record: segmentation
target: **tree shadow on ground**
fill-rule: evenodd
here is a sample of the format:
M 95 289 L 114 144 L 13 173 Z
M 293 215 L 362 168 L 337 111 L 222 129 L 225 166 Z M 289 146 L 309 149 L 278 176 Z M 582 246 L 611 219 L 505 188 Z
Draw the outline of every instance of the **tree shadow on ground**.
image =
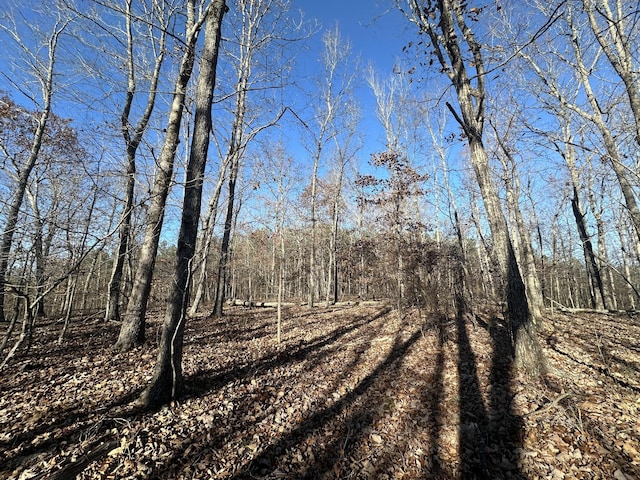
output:
M 244 364 L 234 363 L 231 369 L 221 371 L 211 370 L 202 370 L 186 377 L 185 382 L 187 392 L 183 398 L 185 399 L 218 389 L 223 385 L 237 379 L 247 378 L 260 371 L 272 369 L 290 364 L 307 361 L 324 348 L 337 342 L 346 335 L 359 329 L 385 315 L 390 310 L 385 308 L 372 316 L 356 317 L 352 323 L 347 326 L 342 326 L 324 335 L 319 336 L 310 341 L 302 341 L 282 351 L 277 350 L 256 361 L 248 359 Z M 318 362 L 324 359 L 318 357 Z
M 372 323 L 386 315 L 391 309 L 384 307 L 372 315 L 354 316 L 352 321 L 347 325 L 340 325 L 328 332 L 306 341 L 301 341 L 287 346 L 286 350 L 275 349 L 258 360 L 246 359 L 241 362 L 235 361 L 224 369 L 199 370 L 185 378 L 185 394 L 180 401 L 196 400 L 212 393 L 220 391 L 230 384 L 236 385 L 249 383 L 263 372 L 272 372 L 284 368 L 290 368 L 297 364 L 316 364 L 330 361 L 328 357 L 344 338 L 353 333 L 369 327 Z M 151 478 L 169 478 L 181 471 L 183 466 L 191 464 L 209 451 L 221 448 L 237 430 L 239 425 L 247 431 L 251 430 L 250 422 L 255 425 L 274 414 L 275 407 L 270 406 L 257 415 L 251 411 L 256 401 L 268 405 L 272 405 L 276 399 L 270 393 L 254 398 L 247 396 L 234 399 L 235 407 L 231 418 L 225 420 L 224 424 L 210 425 L 212 429 L 192 438 L 185 439 L 165 460 L 162 465 L 156 465 Z
M 523 420 L 513 411 L 511 385 L 513 361 L 511 342 L 507 328 L 499 323 L 489 328 L 492 343 L 491 366 L 489 381 L 489 397 L 487 406 L 483 397 L 476 356 L 471 346 L 467 329 L 468 324 L 462 315 L 457 315 L 456 324 L 458 352 L 459 400 L 459 449 L 461 478 L 486 480 L 524 478 L 519 469 L 518 452 L 522 445 L 522 436 Z
M 369 395 L 370 391 L 383 375 L 393 375 L 400 368 L 403 358 L 411 347 L 419 340 L 422 334 L 419 328 L 406 341 L 396 337 L 393 347 L 385 359 L 367 376 L 361 380 L 353 390 L 345 394 L 332 404 L 312 414 L 296 428 L 268 446 L 240 473 L 234 476 L 233 480 L 248 479 L 267 475 L 279 466 L 278 458 L 281 454 L 295 445 L 302 445 L 309 436 L 335 419 L 341 417 L 347 408 L 357 403 L 357 408 L 340 422 L 342 430 L 333 432 L 330 442 L 324 445 L 323 449 L 315 452 L 305 472 L 301 472 L 300 478 L 311 480 L 323 477 L 330 473 L 339 479 L 344 466 L 341 461 L 350 458 L 360 441 L 369 437 L 375 417 Z M 366 470 L 379 468 L 370 462 L 360 465 Z
M 412 478 L 514 479 L 524 478 L 518 467 L 518 450 L 521 446 L 522 420 L 512 410 L 511 376 L 512 360 L 510 339 L 505 327 L 490 328 L 491 340 L 490 377 L 482 379 L 464 319 L 452 323 L 444 316 L 434 317 L 430 324 L 398 330 L 387 353 L 352 389 L 335 394 L 340 381 L 364 359 L 382 333 L 372 323 L 388 312 L 384 310 L 373 316 L 357 318 L 309 341 L 290 345 L 286 351 L 275 351 L 256 361 L 248 360 L 224 370 L 199 371 L 188 378 L 191 398 L 196 399 L 227 386 L 245 384 L 261 372 L 271 372 L 296 366 L 307 371 L 312 364 L 335 361 L 334 357 L 354 333 L 361 336 L 351 357 L 327 391 L 334 392 L 333 396 L 314 404 L 293 424 L 277 435 L 263 438 L 255 444 L 256 454 L 242 457 L 229 473 L 233 480 L 261 478 L 299 478 L 308 480 L 322 478 L 391 478 L 403 468 L 413 474 Z M 225 422 L 184 441 L 162 464 L 155 467 L 152 478 L 165 478 L 185 472 L 184 468 L 197 463 L 231 443 L 238 442 L 237 430 L 247 433 L 246 443 L 251 443 L 260 425 L 273 423 L 284 407 L 275 397 L 266 395 L 255 397 L 244 394 L 234 399 L 235 410 Z M 445 347 L 456 343 L 457 358 L 459 425 L 458 433 L 459 461 L 452 465 L 443 460 L 442 432 L 445 410 Z M 405 361 L 418 342 L 425 336 L 425 330 L 432 335 L 435 331 L 435 356 L 426 360 L 435 367 L 431 370 L 409 368 Z M 404 377 L 416 385 L 414 398 L 417 406 L 395 412 L 397 400 L 394 379 Z M 402 430 L 386 430 L 384 421 L 392 414 Z M 251 411 L 256 402 L 262 402 L 269 407 Z M 297 456 L 300 460 L 294 467 L 287 463 Z M 454 338 L 448 338 L 449 325 L 455 331 Z M 424 454 L 409 456 L 421 447 Z M 418 433 L 416 438 L 405 432 Z M 416 444 L 415 438 L 424 443 Z

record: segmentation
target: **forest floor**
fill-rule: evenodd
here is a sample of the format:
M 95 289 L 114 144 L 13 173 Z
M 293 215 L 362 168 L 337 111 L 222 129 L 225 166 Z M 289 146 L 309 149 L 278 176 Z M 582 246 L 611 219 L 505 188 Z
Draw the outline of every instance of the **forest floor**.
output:
M 499 479 L 640 479 L 640 317 L 549 312 L 540 338 L 553 372 L 546 382 L 533 382 L 512 371 L 508 356 L 503 353 L 509 342 L 501 323 L 480 315 L 474 324 L 414 311 L 401 320 L 395 312 L 381 304 L 308 309 L 294 306 L 285 311 L 282 344 L 275 343 L 275 310 L 231 308 L 223 319 L 198 317 L 189 321 L 185 338 L 184 363 L 187 392 L 181 400 L 152 413 L 138 410 L 134 401 L 151 377 L 160 329 L 159 318 L 149 319 L 148 344 L 131 352 L 114 354 L 109 348 L 117 337 L 117 325 L 93 321 L 75 321 L 61 346 L 56 344 L 60 323 L 39 324 L 31 349 L 16 356 L 0 374 L 0 479 L 146 479 L 422 479 L 426 478 Z

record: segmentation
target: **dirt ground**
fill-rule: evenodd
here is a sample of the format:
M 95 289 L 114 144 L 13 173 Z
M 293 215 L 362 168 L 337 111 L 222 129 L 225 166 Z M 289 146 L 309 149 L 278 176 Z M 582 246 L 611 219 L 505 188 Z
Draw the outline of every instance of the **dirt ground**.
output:
M 132 404 L 152 375 L 160 329 L 159 318 L 149 319 L 148 344 L 131 352 L 114 354 L 109 349 L 117 337 L 117 325 L 79 319 L 73 323 L 62 346 L 55 343 L 61 324 L 54 322 L 38 326 L 32 348 L 18 355 L 0 374 L 0 479 L 84 479 L 451 479 L 640 479 L 640 317 L 547 312 L 541 339 L 552 372 L 546 382 L 532 382 L 514 371 L 506 351 L 509 340 L 501 322 L 479 314 L 474 323 L 413 311 L 403 317 L 381 304 L 318 308 L 292 307 L 285 310 L 282 344 L 276 344 L 275 310 L 231 308 L 223 319 L 197 318 L 188 321 L 184 357 L 187 394 L 180 401 L 154 412 L 138 411 Z

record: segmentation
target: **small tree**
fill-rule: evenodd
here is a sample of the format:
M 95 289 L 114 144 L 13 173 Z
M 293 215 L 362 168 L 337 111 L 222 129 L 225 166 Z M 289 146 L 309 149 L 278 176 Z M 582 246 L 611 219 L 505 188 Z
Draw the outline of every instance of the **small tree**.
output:
M 390 250 L 392 261 L 388 269 L 395 273 L 396 287 L 395 291 L 397 308 L 400 316 L 402 316 L 403 304 L 405 293 L 406 270 L 404 253 L 408 244 L 403 234 L 407 229 L 418 226 L 410 222 L 406 212 L 408 199 L 423 195 L 422 183 L 426 181 L 429 176 L 420 173 L 413 167 L 405 156 L 393 151 L 387 151 L 372 155 L 370 162 L 372 166 L 382 169 L 388 174 L 381 179 L 371 175 L 360 175 L 356 182 L 364 194 L 358 201 L 374 205 L 379 213 L 379 219 L 390 231 L 392 235 Z

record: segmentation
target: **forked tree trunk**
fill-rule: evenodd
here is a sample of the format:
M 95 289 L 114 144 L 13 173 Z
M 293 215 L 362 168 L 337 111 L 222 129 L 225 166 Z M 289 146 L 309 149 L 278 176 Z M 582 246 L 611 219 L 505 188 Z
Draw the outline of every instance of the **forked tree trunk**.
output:
M 143 241 L 140 251 L 140 255 L 127 310 L 124 315 L 118 339 L 114 347 L 117 350 L 127 350 L 144 342 L 145 334 L 145 318 L 161 230 L 164 218 L 166 201 L 173 176 L 174 162 L 179 139 L 187 86 L 192 74 L 195 56 L 196 44 L 204 19 L 195 20 L 195 0 L 189 0 L 187 8 L 189 12 L 185 36 L 186 44 L 180 67 L 170 110 L 165 140 L 160 156 L 158 167 L 153 185 Z
M 132 215 L 134 207 L 134 196 L 136 168 L 136 153 L 145 132 L 154 108 L 157 89 L 165 52 L 165 30 L 161 28 L 160 41 L 156 60 L 149 87 L 149 92 L 145 109 L 135 129 L 130 125 L 130 114 L 137 88 L 135 76 L 134 49 L 134 38 L 132 30 L 132 0 L 126 0 L 126 7 L 127 61 L 128 84 L 127 91 L 121 117 L 121 131 L 124 137 L 126 154 L 126 182 L 124 200 L 120 222 L 118 246 L 108 289 L 108 296 L 105 319 L 109 321 L 120 321 L 120 307 L 123 275 L 126 257 L 128 255 Z
M 200 63 L 196 96 L 196 110 L 193 137 L 187 170 L 181 224 L 179 233 L 174 274 L 168 307 L 165 315 L 157 361 L 152 381 L 142 395 L 142 400 L 146 407 L 156 407 L 178 397 L 182 391 L 182 350 L 192 262 L 195 252 L 201 206 L 202 193 L 211 126 L 211 108 L 216 77 L 216 70 L 221 33 L 222 18 L 227 8 L 224 0 L 213 0 L 206 21 L 204 45 Z
M 519 259 L 523 279 L 532 316 L 534 319 L 541 318 L 543 305 L 542 293 L 536 267 L 531 238 L 520 208 L 520 182 L 516 166 L 516 162 L 500 135 L 496 127 L 492 124 L 496 139 L 504 156 L 500 158 L 504 168 L 505 176 L 505 186 L 507 202 L 507 207 L 512 217 L 514 226 L 517 233 L 512 240 Z

